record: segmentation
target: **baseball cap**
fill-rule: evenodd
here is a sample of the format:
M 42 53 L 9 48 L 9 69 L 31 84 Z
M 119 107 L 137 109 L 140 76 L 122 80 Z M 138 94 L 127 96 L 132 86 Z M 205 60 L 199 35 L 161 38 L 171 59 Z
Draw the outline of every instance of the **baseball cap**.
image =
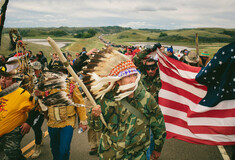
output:
M 32 63 L 32 68 L 36 70 L 38 70 L 42 69 L 42 66 L 40 62 L 38 61 L 36 61 Z

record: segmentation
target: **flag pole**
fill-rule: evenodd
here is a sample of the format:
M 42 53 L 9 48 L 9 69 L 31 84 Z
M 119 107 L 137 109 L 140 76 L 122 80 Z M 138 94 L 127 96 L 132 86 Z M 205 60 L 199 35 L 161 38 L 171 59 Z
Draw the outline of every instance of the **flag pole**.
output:
M 48 42 L 54 50 L 55 50 L 63 64 L 72 76 L 78 83 L 81 87 L 87 96 L 93 106 L 97 106 L 95 101 L 88 90 L 84 84 L 79 78 L 72 68 L 67 60 L 64 56 L 60 49 L 55 42 L 51 37 L 49 37 L 47 38 Z M 101 112 L 100 118 L 104 125 L 107 127 L 107 123 L 106 123 L 102 114 Z

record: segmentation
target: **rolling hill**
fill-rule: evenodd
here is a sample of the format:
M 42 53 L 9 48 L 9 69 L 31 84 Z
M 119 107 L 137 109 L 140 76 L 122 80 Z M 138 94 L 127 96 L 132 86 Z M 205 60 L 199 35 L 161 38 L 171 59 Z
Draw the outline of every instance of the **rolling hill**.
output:
M 132 42 L 159 42 L 163 44 L 176 45 L 180 45 L 190 47 L 195 47 L 195 34 L 198 33 L 199 39 L 199 44 L 200 52 L 206 49 L 209 53 L 213 54 L 221 47 L 231 42 L 235 41 L 235 29 L 213 28 L 205 28 L 185 29 L 171 30 L 149 29 L 136 29 L 124 28 L 116 26 L 111 26 L 107 27 L 93 27 L 92 29 L 96 30 L 97 34 L 91 38 L 74 38 L 77 32 L 85 31 L 91 28 L 75 28 L 77 27 L 70 28 L 66 27 L 54 28 L 22 28 L 18 29 L 24 34 L 23 38 L 42 39 L 46 39 L 49 35 L 56 40 L 65 41 L 70 41 L 71 44 L 61 49 L 65 52 L 69 52 L 73 55 L 77 52 L 81 51 L 82 47 L 86 47 L 88 51 L 93 48 L 97 48 L 100 49 L 104 47 L 104 44 L 97 37 L 103 34 L 102 38 L 109 42 L 116 44 L 125 45 L 132 45 Z M 39 45 L 31 43 L 27 43 L 26 48 L 32 50 L 34 55 L 41 49 L 49 59 L 50 55 L 53 51 L 49 46 Z M 9 28 L 4 29 L 4 34 L 2 38 L 2 43 L 0 51 L 0 54 L 7 55 L 14 52 L 8 50 L 9 46 L 9 37 L 7 33 Z M 54 36 L 49 33 L 55 33 L 54 30 L 59 30 L 67 34 L 64 36 Z

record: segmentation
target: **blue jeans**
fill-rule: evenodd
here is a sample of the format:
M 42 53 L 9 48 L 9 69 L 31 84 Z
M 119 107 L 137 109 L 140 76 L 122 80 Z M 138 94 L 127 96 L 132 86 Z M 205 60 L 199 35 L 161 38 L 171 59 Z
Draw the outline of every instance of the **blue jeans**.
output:
M 54 128 L 48 127 L 48 130 L 50 138 L 50 145 L 53 156 L 53 160 L 69 160 L 70 152 L 70 146 L 73 134 L 73 130 L 72 126 L 67 126 L 63 128 Z
M 153 135 L 151 131 L 151 128 L 150 131 L 150 146 L 147 151 L 147 160 L 150 160 L 151 155 L 154 149 L 154 142 Z

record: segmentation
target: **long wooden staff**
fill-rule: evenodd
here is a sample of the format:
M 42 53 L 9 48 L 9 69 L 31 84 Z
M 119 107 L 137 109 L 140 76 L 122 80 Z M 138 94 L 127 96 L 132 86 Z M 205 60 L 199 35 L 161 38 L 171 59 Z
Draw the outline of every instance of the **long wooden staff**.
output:
M 198 39 L 198 33 L 196 33 L 196 39 L 195 37 L 196 47 L 196 52 L 198 56 L 199 54 L 199 46 L 198 42 L 199 44 Z
M 93 106 L 96 106 L 96 102 L 95 101 L 86 87 L 83 82 L 79 79 L 77 75 L 72 68 L 67 60 L 64 56 L 60 49 L 52 38 L 48 37 L 47 39 L 52 48 L 55 50 L 59 57 L 62 62 L 72 76 L 78 83 L 82 88 L 85 93 Z M 103 121 L 103 123 L 107 128 L 107 125 L 102 114 L 102 112 L 100 116 L 102 123 Z

